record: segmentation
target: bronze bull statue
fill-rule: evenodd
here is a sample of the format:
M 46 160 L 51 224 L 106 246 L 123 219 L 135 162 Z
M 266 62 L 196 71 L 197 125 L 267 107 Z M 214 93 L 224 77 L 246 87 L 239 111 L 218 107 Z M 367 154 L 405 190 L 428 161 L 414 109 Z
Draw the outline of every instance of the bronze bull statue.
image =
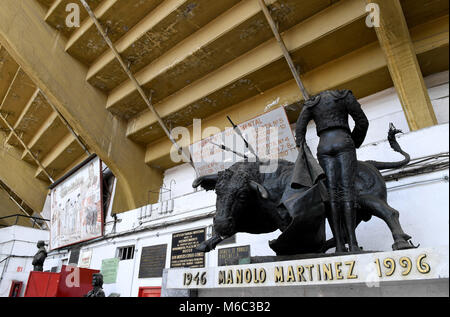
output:
M 193 182 L 194 189 L 200 186 L 207 190 L 215 190 L 217 195 L 216 206 L 216 212 L 213 223 L 215 233 L 212 237 L 198 246 L 197 250 L 207 252 L 215 248 L 217 244 L 239 232 L 256 234 L 273 232 L 279 229 L 283 232 L 277 239 L 269 242 L 270 247 L 279 255 L 286 255 L 312 253 L 322 253 L 335 246 L 334 239 L 326 240 L 325 229 L 325 221 L 329 212 L 329 205 L 316 192 L 311 194 L 299 204 L 295 205 L 295 210 L 289 210 L 283 202 L 290 197 L 312 190 L 309 188 L 294 189 L 290 187 L 294 164 L 284 160 L 279 160 L 276 171 L 272 173 L 260 173 L 261 162 L 240 162 L 236 163 L 226 170 L 217 174 L 200 177 Z M 404 232 L 399 221 L 399 212 L 387 204 L 387 192 L 385 182 L 379 170 L 401 167 L 407 164 L 410 160 L 410 156 L 402 150 L 396 140 L 395 135 L 401 131 L 391 128 L 388 134 L 388 139 L 392 148 L 404 156 L 402 161 L 394 162 L 358 161 L 356 185 L 357 195 L 357 224 L 369 221 L 373 215 L 383 220 L 389 228 L 392 234 L 394 243 L 391 247 L 395 250 L 412 248 L 411 237 Z

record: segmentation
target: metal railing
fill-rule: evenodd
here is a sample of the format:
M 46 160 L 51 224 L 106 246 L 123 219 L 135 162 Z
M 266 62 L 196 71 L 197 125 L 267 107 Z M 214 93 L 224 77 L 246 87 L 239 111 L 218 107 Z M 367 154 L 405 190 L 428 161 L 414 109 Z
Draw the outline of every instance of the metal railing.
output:
M 40 217 L 29 216 L 20 214 L 15 214 L 13 215 L 12 215 L 0 217 L 0 221 L 5 220 L 3 219 L 15 218 L 14 224 L 12 225 L 17 225 L 20 217 L 21 217 L 33 220 L 32 221 L 32 228 L 34 228 L 36 224 L 37 226 L 41 225 L 43 222 L 47 221 L 51 221 L 49 219 L 45 219 Z M 0 227 L 7 227 L 11 225 L 8 225 L 0 224 Z M 42 223 L 38 223 L 38 221 L 40 222 Z

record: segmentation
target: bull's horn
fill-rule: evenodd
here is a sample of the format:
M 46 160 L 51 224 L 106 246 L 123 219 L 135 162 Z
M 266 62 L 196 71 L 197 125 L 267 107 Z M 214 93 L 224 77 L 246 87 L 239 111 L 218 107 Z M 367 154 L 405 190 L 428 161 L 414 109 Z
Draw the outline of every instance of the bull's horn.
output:
M 259 193 L 263 199 L 267 199 L 269 198 L 269 194 L 263 185 L 260 184 L 252 180 L 251 179 L 250 184 L 251 188 Z
M 202 176 L 198 178 L 193 182 L 192 187 L 194 188 L 198 188 L 196 187 L 200 186 L 207 190 L 211 190 L 215 189 L 216 184 L 218 179 L 218 174 L 212 174 L 210 175 Z

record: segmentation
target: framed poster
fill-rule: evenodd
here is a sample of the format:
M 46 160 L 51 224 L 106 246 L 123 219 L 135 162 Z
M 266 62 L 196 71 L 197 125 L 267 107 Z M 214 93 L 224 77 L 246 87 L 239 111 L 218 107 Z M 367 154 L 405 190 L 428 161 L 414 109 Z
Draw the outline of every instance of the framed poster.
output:
M 58 183 L 51 190 L 50 246 L 51 250 L 70 245 L 102 236 L 103 232 L 103 214 L 102 191 L 102 164 L 98 156 L 86 161 L 73 173 Z

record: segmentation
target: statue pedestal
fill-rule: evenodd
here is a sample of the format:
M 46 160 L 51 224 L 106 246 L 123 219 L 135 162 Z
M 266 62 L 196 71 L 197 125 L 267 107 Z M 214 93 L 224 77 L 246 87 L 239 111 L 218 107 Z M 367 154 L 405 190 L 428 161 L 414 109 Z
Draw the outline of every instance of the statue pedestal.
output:
M 280 257 L 254 257 L 252 263 L 241 265 L 203 268 L 204 269 L 169 269 L 165 271 L 163 285 L 166 294 L 170 296 L 171 290 L 178 290 L 178 297 L 180 291 L 197 290 L 198 296 L 262 296 L 266 297 L 275 296 L 448 296 L 449 260 L 449 251 L 447 246 L 440 248 L 424 248 L 384 252 L 369 252 L 343 255 L 327 254 L 312 258 L 307 255 L 298 256 L 303 258 L 280 261 Z M 266 262 L 274 259 L 279 260 L 275 262 Z

